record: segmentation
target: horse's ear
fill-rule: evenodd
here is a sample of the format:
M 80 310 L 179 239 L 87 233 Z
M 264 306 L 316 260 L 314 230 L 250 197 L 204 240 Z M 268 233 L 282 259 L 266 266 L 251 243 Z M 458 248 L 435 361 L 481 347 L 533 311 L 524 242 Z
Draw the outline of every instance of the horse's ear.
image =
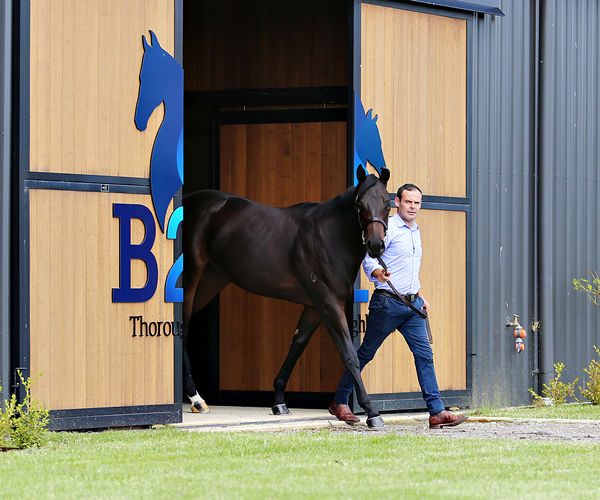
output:
M 378 115 L 375 115 L 375 118 L 373 120 L 374 123 L 377 121 Z
M 155 34 L 152 30 L 150 30 L 152 46 L 155 47 L 157 46 L 160 47 L 160 45 Z
M 366 115 L 368 118 L 372 119 L 372 109 L 369 109 Z
M 149 44 L 147 42 L 145 35 L 142 36 L 143 42 L 144 51 L 146 51 L 149 46 Z
M 359 183 L 362 183 L 365 179 L 367 175 L 365 170 L 363 166 L 361 165 L 359 165 L 357 171 L 357 178 Z
M 387 183 L 390 177 L 390 170 L 385 167 L 384 166 L 381 170 L 379 178 L 384 184 L 388 184 Z

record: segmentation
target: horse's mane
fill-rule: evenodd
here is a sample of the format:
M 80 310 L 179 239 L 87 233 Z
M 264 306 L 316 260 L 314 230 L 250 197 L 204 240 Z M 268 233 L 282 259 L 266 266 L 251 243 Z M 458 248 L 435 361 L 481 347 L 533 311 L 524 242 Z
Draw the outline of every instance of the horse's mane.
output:
M 327 217 L 341 207 L 351 206 L 357 198 L 361 196 L 364 192 L 374 185 L 380 179 L 371 173 L 363 182 L 356 186 L 351 186 L 344 192 L 322 203 L 302 203 L 293 206 L 305 209 L 304 216 L 318 219 Z
M 365 180 L 356 186 L 351 186 L 344 192 L 322 203 L 314 202 L 302 202 L 286 207 L 281 207 L 282 209 L 296 214 L 303 218 L 316 219 L 326 218 L 337 211 L 339 208 L 351 206 L 354 202 L 359 197 L 380 179 L 373 174 L 369 174 Z M 204 189 L 183 195 L 183 201 L 194 196 Z M 243 197 L 229 193 L 225 193 L 226 195 L 244 199 Z

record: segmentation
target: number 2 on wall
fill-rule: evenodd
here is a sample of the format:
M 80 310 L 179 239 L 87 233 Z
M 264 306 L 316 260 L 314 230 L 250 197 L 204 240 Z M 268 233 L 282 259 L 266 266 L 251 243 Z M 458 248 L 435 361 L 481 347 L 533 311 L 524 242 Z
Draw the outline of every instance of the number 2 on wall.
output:
M 165 284 L 165 302 L 183 302 L 183 289 L 176 286 L 177 281 L 181 275 L 183 270 L 183 254 L 181 254 L 170 269 Z M 176 240 L 177 231 L 183 219 L 183 206 L 179 206 L 172 214 L 167 225 L 167 239 Z

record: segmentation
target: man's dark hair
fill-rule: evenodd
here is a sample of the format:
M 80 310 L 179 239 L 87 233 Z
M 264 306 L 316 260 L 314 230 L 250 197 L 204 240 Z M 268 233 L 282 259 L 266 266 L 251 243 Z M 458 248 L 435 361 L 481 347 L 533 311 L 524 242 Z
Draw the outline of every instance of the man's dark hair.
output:
M 422 196 L 422 192 L 421 189 L 417 186 L 413 184 L 408 183 L 399 187 L 399 188 L 397 192 L 397 196 L 401 201 L 403 191 L 407 190 L 408 191 L 419 191 Z

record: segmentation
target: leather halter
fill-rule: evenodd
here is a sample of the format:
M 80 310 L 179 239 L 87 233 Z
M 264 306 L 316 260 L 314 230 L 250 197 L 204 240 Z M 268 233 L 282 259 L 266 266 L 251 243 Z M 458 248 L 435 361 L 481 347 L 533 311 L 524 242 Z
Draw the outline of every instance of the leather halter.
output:
M 361 210 L 359 204 L 359 198 L 379 180 L 375 178 L 375 182 L 367 183 L 359 186 L 355 195 L 354 200 L 354 204 L 356 208 L 358 221 L 361 232 L 362 239 L 363 245 L 366 245 L 365 230 L 369 224 L 374 222 L 378 222 L 382 224 L 384 228 L 385 233 L 387 233 L 388 227 L 385 221 L 378 217 L 374 217 L 369 219 L 363 224 L 361 220 Z
M 380 218 L 376 217 L 370 219 L 363 225 L 361 224 L 360 215 L 360 209 L 357 208 L 358 218 L 359 224 L 361 228 L 361 233 L 363 245 L 366 245 L 365 230 L 369 224 L 370 224 L 374 222 L 378 222 L 382 224 L 384 228 L 385 233 L 387 233 L 388 227 L 386 223 Z

